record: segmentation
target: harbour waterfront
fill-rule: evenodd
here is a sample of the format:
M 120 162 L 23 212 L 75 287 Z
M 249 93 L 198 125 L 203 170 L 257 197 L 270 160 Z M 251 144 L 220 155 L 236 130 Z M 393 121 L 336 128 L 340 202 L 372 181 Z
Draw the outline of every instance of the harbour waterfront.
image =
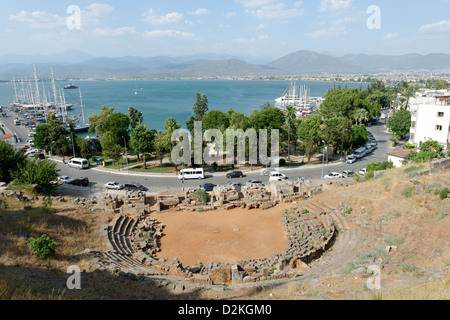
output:
M 150 129 L 163 130 L 165 121 L 169 117 L 173 117 L 184 126 L 186 121 L 192 113 L 192 107 L 195 102 L 195 92 L 207 95 L 210 110 L 219 110 L 226 112 L 229 108 L 247 115 L 256 110 L 262 105 L 268 102 L 275 105 L 275 99 L 281 96 L 291 82 L 289 81 L 235 80 L 168 80 L 164 81 L 77 81 L 76 84 L 80 89 L 82 93 L 84 112 L 87 121 L 90 115 L 100 112 L 102 106 L 114 107 L 116 112 L 122 112 L 128 115 L 128 107 L 131 106 L 143 112 L 144 122 Z M 334 87 L 362 88 L 363 90 L 368 87 L 368 83 L 347 83 L 300 81 L 296 84 L 308 86 L 311 97 L 321 97 L 330 89 Z M 7 107 L 14 101 L 14 89 L 12 83 L 0 83 L 0 105 Z M 69 115 L 77 115 L 82 114 L 78 90 L 65 90 L 65 95 L 68 102 L 74 103 L 73 110 L 69 111 Z M 57 88 L 64 88 L 69 82 L 56 82 Z M 49 90 L 50 83 L 45 83 L 45 90 Z

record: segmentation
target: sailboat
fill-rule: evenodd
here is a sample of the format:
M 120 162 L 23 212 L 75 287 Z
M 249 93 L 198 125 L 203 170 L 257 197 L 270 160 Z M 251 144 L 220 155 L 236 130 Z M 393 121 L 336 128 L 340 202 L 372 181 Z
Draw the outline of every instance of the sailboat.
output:
M 81 107 L 82 115 L 81 113 L 82 119 L 83 120 L 75 123 L 74 122 L 75 127 L 74 129 L 75 133 L 86 132 L 88 131 L 90 127 L 88 123 L 86 123 L 84 111 L 84 109 L 81 91 L 79 88 L 80 102 Z

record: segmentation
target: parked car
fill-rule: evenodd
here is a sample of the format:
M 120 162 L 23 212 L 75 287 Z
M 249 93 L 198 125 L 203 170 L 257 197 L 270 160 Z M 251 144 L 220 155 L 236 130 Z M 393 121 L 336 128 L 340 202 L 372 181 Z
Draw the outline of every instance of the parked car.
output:
M 65 184 L 67 181 L 72 180 L 70 177 L 66 176 L 58 176 L 57 178 L 57 182 L 60 184 Z
M 105 187 L 109 190 L 120 190 L 124 189 L 124 185 L 117 182 L 109 182 L 105 184 Z
M 343 175 L 340 173 L 335 172 L 331 172 L 325 176 L 324 175 L 324 179 L 332 179 L 343 178 Z
M 244 174 L 240 171 L 233 171 L 235 172 L 228 173 L 226 176 L 228 179 L 233 178 L 240 178 L 244 177 Z
M 229 186 L 234 187 L 236 188 L 237 187 L 242 187 L 242 183 L 238 182 L 231 182 L 227 185 Z
M 261 175 L 265 176 L 269 176 L 271 172 L 277 172 L 278 170 L 274 168 L 264 168 L 262 169 L 261 170 Z
M 356 162 L 357 160 L 358 159 L 354 156 L 349 156 L 351 157 L 347 158 L 346 163 L 352 164 Z
M 24 154 L 27 155 L 32 156 L 34 157 L 38 152 L 38 150 L 36 149 L 30 149 Z
M 254 180 L 251 180 L 247 181 L 246 186 L 246 187 L 259 185 L 260 186 L 265 186 L 265 185 L 262 181 L 253 179 Z
M 43 159 L 41 160 L 45 159 L 45 155 L 43 153 L 39 153 L 35 155 L 35 158 L 38 159 Z
M 105 159 L 96 157 L 92 159 L 94 160 L 93 161 L 98 165 L 103 165 L 104 160 Z
M 67 182 L 67 184 L 69 184 L 73 185 L 86 187 L 89 186 L 89 179 L 85 177 L 81 177 L 81 178 L 72 179 Z
M 199 186 L 206 191 L 213 191 L 215 186 L 217 186 L 211 183 L 206 183 L 206 184 Z
M 364 168 L 359 171 L 359 175 L 360 175 L 364 176 L 367 172 L 367 170 L 368 169 Z
M 287 179 L 288 179 L 287 176 L 281 173 L 277 172 L 272 172 L 270 173 L 269 182 L 278 181 L 283 181 Z
M 124 183 L 124 189 L 128 191 L 148 191 L 148 188 L 145 187 L 137 183 L 134 182 Z
M 351 170 L 347 170 L 343 171 L 343 174 L 342 174 L 344 178 L 349 178 L 354 176 L 354 172 Z

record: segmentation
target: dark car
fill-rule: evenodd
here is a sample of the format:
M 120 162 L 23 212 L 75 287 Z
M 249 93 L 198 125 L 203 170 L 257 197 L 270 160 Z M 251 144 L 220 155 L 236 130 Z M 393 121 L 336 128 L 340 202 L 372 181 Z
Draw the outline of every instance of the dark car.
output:
M 236 171 L 234 172 L 229 173 L 225 176 L 229 179 L 230 178 L 240 178 L 244 177 L 244 174 L 240 171 Z
M 134 182 L 124 183 L 124 189 L 128 191 L 147 191 L 149 190 L 145 187 L 137 183 Z
M 81 177 L 81 178 L 72 179 L 67 182 L 67 184 L 69 184 L 73 185 L 86 187 L 89 186 L 89 179 L 85 177 Z
M 213 191 L 215 186 L 214 184 L 208 183 L 207 184 L 201 185 L 200 188 L 204 189 L 206 191 Z
M 37 159 L 45 159 L 45 155 L 42 153 L 38 153 L 40 154 L 36 154 L 35 157 Z

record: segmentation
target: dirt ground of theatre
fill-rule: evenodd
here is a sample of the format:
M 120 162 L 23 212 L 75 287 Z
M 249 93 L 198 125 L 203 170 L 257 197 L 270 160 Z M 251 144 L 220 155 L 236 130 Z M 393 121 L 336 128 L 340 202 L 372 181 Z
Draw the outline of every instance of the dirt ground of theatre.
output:
M 112 221 L 114 214 L 105 212 L 91 212 L 70 203 L 54 203 L 51 208 L 43 208 L 42 201 L 35 201 L 31 210 L 23 211 L 23 205 L 15 200 L 0 198 L 7 203 L 8 209 L 0 209 L 0 299 L 215 299 L 296 300 L 313 299 L 317 300 L 342 299 L 450 299 L 450 198 L 441 199 L 436 189 L 450 186 L 450 170 L 412 178 L 411 171 L 396 168 L 385 173 L 381 178 L 344 187 L 325 185 L 326 191 L 314 198 L 334 208 L 343 202 L 353 210 L 348 216 L 350 228 L 356 230 L 352 239 L 339 234 L 337 242 L 341 247 L 338 255 L 333 248 L 317 261 L 311 264 L 311 268 L 295 279 L 252 286 L 231 287 L 225 286 L 204 286 L 194 291 L 173 292 L 170 281 L 159 280 L 131 279 L 111 274 L 92 263 L 92 258 L 84 249 L 106 250 L 100 238 L 100 227 Z M 204 212 L 174 211 L 152 213 L 152 217 L 165 225 L 160 251 L 155 258 L 170 260 L 177 257 L 183 265 L 214 262 L 230 263 L 257 258 L 269 258 L 284 251 L 288 242 L 281 220 L 281 211 L 294 206 L 301 208 L 301 201 L 296 204 L 286 202 L 268 210 L 235 209 L 230 211 L 220 210 Z M 367 278 L 348 268 L 364 257 L 381 261 L 381 290 L 374 291 L 367 288 Z M 58 245 L 55 257 L 45 260 L 39 259 L 31 254 L 26 238 L 48 234 Z M 82 290 L 67 290 L 67 266 L 78 265 L 82 270 Z M 375 225 L 383 220 L 384 230 L 382 235 L 385 246 L 374 246 Z M 313 272 L 322 269 L 323 273 Z

